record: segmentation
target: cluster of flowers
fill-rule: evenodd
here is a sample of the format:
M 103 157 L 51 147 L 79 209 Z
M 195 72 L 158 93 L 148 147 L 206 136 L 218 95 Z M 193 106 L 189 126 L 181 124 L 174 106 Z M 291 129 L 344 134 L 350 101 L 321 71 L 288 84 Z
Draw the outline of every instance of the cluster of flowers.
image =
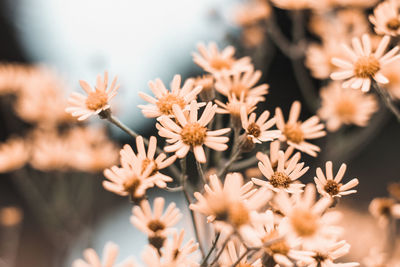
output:
M 61 79 L 52 71 L 43 67 L 18 64 L 0 64 L 0 93 L 4 100 L 4 106 L 12 105 L 17 116 L 29 125 L 29 130 L 24 137 L 16 134 L 0 145 L 0 172 L 6 172 L 18 169 L 28 162 L 33 168 L 43 171 L 62 170 L 77 170 L 87 172 L 99 172 L 115 163 L 118 159 L 118 151 L 115 145 L 108 139 L 105 129 L 86 125 L 75 125 L 74 118 L 65 112 L 67 102 L 64 95 L 66 88 Z M 13 129 L 16 121 L 8 120 L 6 127 Z

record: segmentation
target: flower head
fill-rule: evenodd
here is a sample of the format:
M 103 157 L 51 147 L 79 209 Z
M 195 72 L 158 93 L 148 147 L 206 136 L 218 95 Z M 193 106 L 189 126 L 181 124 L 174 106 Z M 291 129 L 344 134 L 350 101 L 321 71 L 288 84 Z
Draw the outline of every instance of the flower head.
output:
M 195 63 L 201 67 L 206 71 L 213 74 L 214 76 L 218 76 L 223 73 L 230 74 L 235 74 L 247 70 L 251 68 L 250 57 L 244 57 L 238 60 L 234 58 L 235 48 L 231 46 L 225 47 L 220 53 L 215 42 L 210 42 L 207 48 L 203 43 L 198 44 L 198 49 L 201 54 L 193 53 L 193 59 Z
M 352 40 L 353 49 L 344 44 L 343 45 L 343 50 L 349 59 L 332 58 L 332 63 L 337 66 L 343 69 L 343 70 L 331 73 L 331 78 L 334 80 L 347 80 L 341 85 L 346 88 L 350 87 L 354 89 L 360 89 L 364 92 L 369 91 L 371 85 L 372 79 L 379 83 L 386 84 L 390 81 L 382 74 L 381 69 L 386 65 L 396 60 L 400 59 L 400 55 L 397 54 L 399 47 L 395 47 L 384 55 L 384 52 L 390 43 L 390 36 L 384 36 L 373 54 L 372 47 L 370 38 L 368 34 L 364 34 L 362 37 L 362 43 L 359 38 L 355 37 Z
M 390 219 L 394 218 L 399 219 L 400 217 L 400 204 L 395 201 L 394 199 L 390 198 L 376 198 L 371 201 L 371 202 L 369 206 L 369 210 L 370 212 L 378 221 L 379 226 L 383 228 L 387 226 L 390 220 Z
M 229 138 L 222 135 L 230 131 L 230 129 L 226 128 L 213 131 L 209 131 L 206 126 L 213 118 L 215 114 L 217 106 L 209 102 L 205 108 L 199 120 L 198 117 L 198 106 L 195 100 L 191 102 L 188 119 L 179 105 L 173 105 L 173 113 L 177 121 L 176 122 L 166 116 L 161 116 L 159 119 L 160 124 L 157 124 L 158 131 L 160 136 L 167 138 L 167 142 L 172 144 L 164 147 L 165 152 L 175 152 L 178 158 L 184 158 L 191 148 L 193 150 L 196 160 L 201 163 L 207 162 L 203 146 L 203 144 L 215 150 L 220 151 L 226 150 L 227 148 L 226 142 L 228 142 Z
M 276 124 L 279 130 L 281 130 L 282 134 L 280 138 L 281 141 L 286 141 L 288 145 L 308 154 L 315 157 L 320 150 L 318 146 L 312 144 L 306 141 L 308 139 L 314 139 L 319 138 L 326 135 L 323 124 L 319 123 L 320 121 L 317 116 L 313 116 L 305 121 L 304 122 L 298 121 L 300 114 L 301 109 L 301 105 L 299 101 L 295 101 L 292 105 L 290 110 L 289 117 L 288 121 L 285 123 L 283 114 L 281 108 L 276 108 Z
M 355 178 L 351 180 L 345 184 L 340 183 L 343 178 L 344 174 L 346 170 L 346 165 L 342 164 L 338 172 L 335 177 L 333 177 L 332 162 L 328 161 L 326 164 L 326 175 L 323 173 L 321 168 L 317 168 L 316 175 L 318 176 L 313 178 L 316 184 L 318 192 L 322 195 L 328 197 L 339 197 L 358 192 L 355 190 L 348 190 L 358 185 L 359 181 Z
M 283 9 L 295 10 L 306 9 L 312 7 L 312 4 L 316 1 L 312 0 L 272 0 L 272 3 L 276 6 Z
M 30 154 L 30 150 L 28 144 L 23 139 L 17 138 L 11 138 L 5 143 L 0 144 L 0 172 L 6 172 L 18 169 L 22 167 L 28 161 Z
M 166 115 L 169 116 L 173 114 L 172 106 L 176 104 L 182 109 L 185 109 L 186 107 L 191 101 L 196 99 L 197 95 L 201 92 L 202 88 L 201 86 L 195 86 L 195 81 L 191 79 L 186 80 L 182 88 L 181 87 L 181 75 L 175 75 L 170 85 L 171 89 L 170 91 L 167 90 L 164 84 L 160 79 L 156 79 L 155 82 L 151 81 L 149 82 L 149 86 L 156 98 L 148 95 L 142 92 L 139 92 L 139 96 L 143 98 L 143 99 L 151 104 L 144 105 L 139 105 L 139 109 L 140 107 L 144 116 L 151 118 L 158 117 L 162 115 Z
M 78 118 L 78 120 L 84 120 L 93 115 L 97 115 L 102 111 L 106 110 L 110 108 L 109 101 L 116 95 L 119 88 L 119 83 L 117 86 L 117 78 L 116 76 L 108 88 L 108 72 L 104 72 L 104 79 L 103 81 L 100 75 L 97 76 L 96 85 L 93 90 L 89 84 L 85 81 L 81 80 L 79 81 L 81 86 L 87 94 L 87 96 L 79 93 L 73 92 L 68 100 L 70 106 L 66 108 L 66 112 L 71 113 L 71 115 Z
M 378 34 L 385 34 L 393 36 L 398 36 L 400 33 L 400 18 L 398 0 L 388 0 L 379 4 L 374 10 L 374 14 L 369 16 L 369 19 L 374 26 L 375 32 Z

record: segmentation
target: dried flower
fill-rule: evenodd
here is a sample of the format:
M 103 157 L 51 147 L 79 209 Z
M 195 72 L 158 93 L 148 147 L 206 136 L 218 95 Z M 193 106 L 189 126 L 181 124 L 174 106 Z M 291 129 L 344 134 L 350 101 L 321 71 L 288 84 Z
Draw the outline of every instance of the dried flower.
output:
M 346 88 L 350 87 L 354 89 L 360 89 L 364 92 L 369 91 L 371 84 L 373 78 L 377 83 L 387 84 L 389 81 L 381 72 L 382 67 L 396 60 L 400 59 L 400 55 L 397 54 L 399 47 L 395 47 L 384 55 L 383 54 L 389 44 L 390 40 L 390 36 L 384 36 L 379 44 L 378 48 L 372 53 L 371 39 L 367 33 L 362 36 L 362 44 L 359 38 L 356 37 L 352 39 L 352 43 L 353 49 L 344 44 L 343 49 L 350 61 L 337 58 L 332 58 L 332 63 L 337 66 L 345 70 L 334 72 L 330 75 L 333 80 L 347 80 L 341 85 Z

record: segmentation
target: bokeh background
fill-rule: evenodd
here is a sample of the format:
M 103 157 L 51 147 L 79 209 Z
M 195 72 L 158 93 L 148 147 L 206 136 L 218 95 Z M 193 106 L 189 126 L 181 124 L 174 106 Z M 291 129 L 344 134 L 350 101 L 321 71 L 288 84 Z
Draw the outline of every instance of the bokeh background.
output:
M 280 105 L 286 113 L 294 100 L 304 101 L 294 75 L 292 63 L 271 43 L 267 51 L 246 49 L 240 41 L 240 28 L 234 24 L 231 14 L 237 0 L 212 0 L 192 1 L 182 0 L 116 1 L 100 0 L 2 0 L 0 4 L 0 62 L 43 64 L 55 69 L 65 80 L 71 90 L 79 90 L 78 80 L 83 79 L 93 83 L 97 74 L 108 70 L 111 75 L 117 75 L 122 86 L 113 106 L 121 120 L 138 132 L 147 136 L 155 132 L 154 121 L 144 119 L 136 105 L 143 102 L 136 94 L 140 91 L 148 91 L 147 81 L 161 78 L 166 84 L 178 73 L 186 78 L 198 75 L 202 71 L 192 62 L 191 53 L 195 51 L 197 42 L 217 41 L 221 47 L 232 43 L 237 49 L 238 56 L 251 55 L 257 68 L 264 72 L 262 82 L 270 83 L 270 92 L 263 107 L 272 111 Z M 76 173 L 71 173 L 72 179 L 91 179 L 90 189 L 91 199 L 89 210 L 93 211 L 93 216 L 80 217 L 85 226 L 68 232 L 73 242 L 65 247 L 60 238 L 61 255 L 65 260 L 58 262 L 60 251 L 54 241 L 50 240 L 30 201 L 14 180 L 16 176 L 11 173 L 0 174 L 0 207 L 17 207 L 23 215 L 21 223 L 14 229 L 16 244 L 11 248 L 3 249 L 9 240 L 7 227 L 2 227 L 0 233 L 1 257 L 15 258 L 15 266 L 56 266 L 56 263 L 68 265 L 75 257 L 80 257 L 82 249 L 91 246 L 100 251 L 106 241 L 112 240 L 121 246 L 121 255 L 127 255 L 133 252 L 137 257 L 145 238 L 129 224 L 130 206 L 127 200 L 116 196 L 102 189 L 101 184 L 103 173 L 99 172 L 86 177 L 76 178 Z M 381 116 L 377 127 L 363 137 L 358 136 L 333 159 L 338 164 L 344 162 L 348 164 L 347 176 L 359 178 L 358 194 L 348 196 L 344 205 L 366 214 L 369 201 L 374 197 L 386 195 L 387 182 L 400 180 L 400 127 L 392 115 L 388 114 Z M 0 117 L 0 141 L 4 141 L 12 135 L 23 135 L 27 128 L 24 123 L 9 120 L 15 117 L 10 105 L 3 101 Z M 321 166 L 330 156 L 330 150 L 325 148 L 318 159 L 304 158 L 311 169 L 305 177 L 311 183 L 316 166 Z M 119 147 L 126 143 L 134 143 L 125 134 L 113 127 L 108 127 L 108 132 Z M 279 23 L 286 34 L 292 29 L 286 12 L 276 9 Z M 170 201 L 175 200 L 184 208 L 179 194 L 167 195 L 156 190 L 153 194 L 164 194 Z M 312 84 L 318 89 L 323 84 L 313 79 Z M 304 108 L 304 117 L 311 115 L 311 111 Z M 93 124 L 105 123 L 94 118 Z M 69 173 L 64 173 L 64 179 L 68 178 Z M 319 142 L 324 147 L 325 139 Z M 40 183 L 40 178 L 32 181 Z M 48 175 L 56 175 L 56 171 Z

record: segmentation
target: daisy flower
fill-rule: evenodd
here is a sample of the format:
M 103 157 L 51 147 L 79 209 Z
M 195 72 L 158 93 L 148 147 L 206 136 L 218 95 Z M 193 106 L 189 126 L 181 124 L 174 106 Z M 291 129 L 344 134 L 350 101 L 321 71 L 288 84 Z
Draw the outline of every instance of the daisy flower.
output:
M 379 226 L 383 228 L 387 226 L 390 220 L 390 219 L 394 218 L 396 219 L 400 219 L 400 204 L 395 201 L 394 199 L 390 198 L 376 198 L 371 201 L 371 202 L 369 206 L 369 210 L 370 212 L 374 217 L 378 219 L 378 222 Z
M 238 60 L 234 58 L 235 48 L 232 46 L 225 47 L 220 53 L 215 42 L 210 42 L 207 47 L 202 43 L 198 44 L 198 49 L 201 54 L 193 53 L 193 59 L 195 63 L 201 67 L 206 71 L 216 76 L 223 74 L 221 73 L 232 74 L 239 73 L 247 70 L 251 68 L 250 57 L 244 57 Z
M 131 223 L 135 226 L 140 230 L 148 235 L 149 243 L 155 247 L 155 248 L 159 249 L 163 246 L 166 236 L 174 230 L 172 227 L 181 219 L 182 215 L 176 205 L 175 203 L 171 203 L 167 208 L 164 214 L 162 214 L 164 208 L 165 202 L 165 198 L 159 197 L 154 200 L 153 205 L 153 211 L 152 213 L 150 205 L 147 200 L 141 201 L 140 206 L 134 206 L 132 210 L 133 214 L 130 219 Z
M 69 113 L 73 116 L 78 118 L 79 122 L 80 121 L 84 120 L 93 115 L 96 115 L 105 110 L 110 109 L 109 101 L 116 95 L 120 85 L 117 85 L 117 76 L 113 80 L 110 87 L 108 87 L 108 72 L 105 72 L 103 81 L 100 75 L 97 76 L 96 83 L 94 90 L 91 87 L 86 81 L 80 80 L 79 82 L 81 86 L 87 94 L 87 96 L 79 93 L 73 92 L 67 102 L 71 105 L 64 110 Z
M 103 187 L 107 190 L 121 196 L 129 196 L 135 202 L 139 202 L 143 199 L 147 189 L 154 187 L 154 178 L 150 176 L 154 169 L 154 162 L 149 163 L 146 168 L 143 168 L 144 162 L 138 159 L 139 158 L 131 158 L 133 164 L 129 164 L 125 161 L 121 161 L 122 167 L 113 166 L 110 168 L 104 170 L 104 176 L 110 181 L 103 181 Z
M 336 238 L 343 230 L 339 227 L 332 225 L 332 223 L 337 222 L 341 217 L 341 213 L 334 211 L 326 211 L 332 203 L 331 198 L 322 198 L 315 202 L 315 186 L 311 184 L 306 186 L 303 194 L 294 195 L 295 203 L 286 192 L 280 192 L 275 199 L 275 204 L 285 217 L 281 223 L 284 231 L 286 231 L 291 238 L 301 238 L 303 246 L 307 247 L 324 238 Z
M 181 267 L 196 267 L 200 266 L 196 261 L 192 259 L 189 255 L 196 251 L 198 248 L 198 244 L 192 239 L 187 242 L 184 246 L 182 246 L 184 235 L 184 230 L 182 229 L 179 234 L 176 231 L 173 236 L 173 240 L 167 240 L 165 247 L 161 251 L 161 255 L 155 248 L 151 246 L 147 246 L 142 255 L 143 261 L 150 267 L 164 267 L 168 266 Z
M 344 240 L 331 244 L 326 242 L 327 241 L 321 242 L 317 242 L 319 243 L 315 245 L 319 248 L 316 250 L 314 250 L 314 255 L 307 261 L 302 260 L 298 262 L 298 266 L 303 267 L 307 266 L 308 267 L 328 266 L 331 267 L 353 267 L 361 265 L 357 262 L 341 263 L 334 263 L 334 259 L 335 260 L 349 253 L 350 245 Z
M 252 112 L 248 118 L 247 113 L 246 107 L 242 106 L 240 111 L 241 119 L 242 126 L 245 131 L 247 136 L 251 137 L 252 141 L 255 143 L 260 143 L 264 142 L 271 141 L 277 138 L 281 135 L 281 130 L 268 130 L 275 124 L 276 120 L 274 117 L 268 120 L 270 112 L 266 110 L 261 114 L 256 121 L 256 114 Z
M 317 111 L 321 119 L 326 120 L 327 129 L 330 131 L 337 131 L 343 124 L 347 125 L 352 124 L 362 127 L 367 125 L 371 116 L 377 111 L 378 107 L 377 101 L 374 95 L 370 94 L 365 94 L 358 90 L 353 90 L 346 88 L 342 88 L 340 84 L 335 82 L 320 90 L 320 94 L 322 101 L 321 108 Z
M 372 79 L 381 84 L 386 84 L 390 81 L 382 74 L 381 69 L 386 65 L 400 58 L 400 55 L 397 54 L 399 47 L 397 46 L 385 54 L 384 53 L 390 42 L 390 37 L 386 35 L 382 39 L 374 53 L 372 53 L 372 47 L 370 38 L 368 34 L 363 34 L 361 43 L 360 38 L 354 37 L 352 40 L 353 49 L 344 44 L 343 47 L 345 53 L 348 59 L 333 58 L 331 63 L 345 70 L 333 72 L 330 77 L 334 80 L 347 80 L 341 85 L 346 88 L 350 87 L 354 89 L 361 89 L 364 93 L 370 90 Z
M 248 26 L 256 24 L 261 21 L 266 19 L 270 16 L 271 12 L 271 8 L 267 1 L 259 0 L 252 0 L 247 3 L 239 5 L 237 7 L 235 10 L 235 18 L 234 18 L 236 23 L 241 26 Z
M 233 74 L 225 73 L 217 78 L 215 85 L 216 90 L 223 95 L 228 96 L 234 94 L 238 99 L 243 93 L 245 98 L 256 98 L 257 102 L 265 100 L 264 94 L 265 96 L 268 92 L 269 85 L 263 84 L 255 86 L 262 76 L 262 72 L 258 70 L 254 72 L 254 67 L 252 67 L 247 70 L 243 72 L 237 72 Z
M 317 177 L 313 177 L 316 184 L 318 192 L 322 195 L 328 197 L 339 197 L 351 194 L 357 192 L 357 190 L 348 190 L 358 185 L 359 182 L 357 178 L 352 179 L 348 183 L 344 184 L 340 183 L 345 173 L 346 169 L 346 164 L 342 164 L 338 172 L 335 177 L 333 177 L 332 162 L 328 161 L 326 164 L 326 174 L 325 176 L 321 168 L 317 168 L 316 173 Z
M 160 136 L 167 138 L 167 142 L 172 144 L 164 147 L 165 152 L 175 152 L 178 158 L 184 158 L 191 148 L 193 150 L 196 160 L 201 163 L 206 163 L 206 158 L 203 146 L 203 144 L 215 150 L 220 151 L 226 150 L 228 146 L 226 144 L 229 140 L 229 138 L 221 135 L 225 134 L 230 131 L 230 128 L 226 128 L 213 131 L 209 131 L 206 126 L 213 118 L 215 114 L 217 106 L 209 102 L 205 108 L 199 120 L 198 117 L 198 107 L 197 103 L 194 99 L 191 103 L 188 118 L 184 115 L 182 108 L 174 103 L 173 108 L 173 113 L 177 121 L 175 122 L 167 116 L 161 116 L 159 119 L 160 124 L 157 124 L 158 132 Z
M 302 176 L 308 171 L 309 167 L 304 168 L 304 163 L 297 163 L 300 159 L 300 153 L 296 153 L 291 159 L 285 168 L 285 159 L 283 151 L 278 151 L 278 163 L 275 171 L 272 165 L 268 156 L 264 154 L 258 154 L 258 159 L 260 159 L 258 166 L 263 175 L 268 179 L 267 181 L 255 178 L 251 179 L 254 183 L 260 186 L 264 186 L 276 192 L 285 191 L 291 193 L 297 192 L 301 191 L 304 186 L 304 184 L 295 181 Z
M 280 144 L 281 144 L 279 140 L 276 140 L 270 143 L 269 159 L 272 167 L 275 172 L 278 165 L 279 154 L 280 148 Z M 284 166 L 287 167 L 289 163 L 289 159 L 292 155 L 294 151 L 294 147 L 288 146 L 284 153 L 284 162 L 285 160 Z M 256 156 L 259 161 L 263 161 L 264 154 L 261 152 L 257 152 Z
M 256 105 L 259 101 L 253 98 L 247 99 L 245 98 L 243 92 L 239 98 L 234 94 L 228 95 L 228 102 L 224 103 L 217 99 L 215 99 L 215 103 L 219 106 L 216 111 L 217 113 L 222 114 L 230 114 L 232 122 L 235 126 L 241 127 L 241 117 L 240 112 L 241 114 L 241 108 L 244 107 L 246 111 L 247 115 L 256 109 Z
M 239 258 L 246 250 L 243 244 L 240 244 L 239 249 L 236 249 L 235 242 L 231 240 L 227 244 L 220 258 L 219 263 L 221 267 L 229 267 L 231 266 L 238 261 Z M 250 260 L 246 257 L 242 258 L 236 266 L 255 267 L 262 267 L 262 263 L 260 258 L 254 261 Z
M 114 267 L 112 266 L 119 267 L 133 267 L 138 266 L 132 258 L 128 258 L 123 262 L 115 266 L 115 262 L 119 252 L 119 247 L 115 244 L 109 241 L 104 248 L 102 261 L 93 248 L 90 248 L 85 250 L 83 253 L 85 260 L 81 259 L 77 259 L 72 263 L 72 267 Z
M 285 123 L 283 114 L 281 108 L 276 108 L 276 124 L 278 129 L 281 130 L 282 134 L 279 139 L 284 142 L 286 141 L 288 145 L 293 147 L 314 157 L 317 157 L 317 152 L 321 151 L 319 147 L 310 143 L 305 140 L 310 139 L 314 139 L 322 137 L 326 135 L 326 132 L 322 129 L 324 129 L 324 125 L 322 124 L 317 116 L 313 116 L 305 121 L 304 122 L 298 121 L 300 115 L 301 107 L 301 103 L 298 101 L 294 101 L 292 105 L 290 110 L 289 117 L 288 121 Z
M 156 98 L 142 92 L 139 92 L 139 96 L 151 104 L 144 105 L 138 105 L 145 117 L 152 118 L 158 117 L 162 115 L 166 115 L 168 116 L 173 115 L 172 107 L 174 104 L 178 105 L 181 109 L 185 109 L 185 108 L 191 101 L 196 99 L 197 95 L 201 92 L 202 88 L 201 86 L 195 86 L 195 81 L 192 79 L 187 79 L 181 89 L 181 75 L 175 75 L 170 85 L 171 89 L 170 91 L 167 90 L 164 84 L 160 79 L 156 79 L 155 82 L 151 81 L 149 82 L 149 86 Z
M 176 159 L 175 155 L 168 158 L 164 153 L 159 154 L 154 160 L 154 158 L 157 147 L 157 141 L 156 137 L 152 136 L 150 137 L 149 142 L 147 153 L 146 152 L 144 143 L 142 135 L 136 138 L 136 144 L 138 152 L 136 155 L 130 146 L 126 144 L 120 152 L 121 161 L 128 166 L 133 169 L 139 167 L 134 165 L 139 161 L 140 163 L 141 161 L 142 171 L 143 172 L 151 162 L 152 164 L 152 169 L 150 175 L 157 186 L 161 188 L 166 188 L 166 182 L 170 182 L 174 180 L 170 177 L 159 172 L 159 170 L 163 169 L 171 165 Z
M 374 26 L 374 29 L 377 34 L 385 34 L 393 36 L 398 36 L 400 33 L 400 19 L 398 2 L 395 0 L 388 0 L 379 4 L 374 10 L 374 14 L 369 16 L 369 19 Z

